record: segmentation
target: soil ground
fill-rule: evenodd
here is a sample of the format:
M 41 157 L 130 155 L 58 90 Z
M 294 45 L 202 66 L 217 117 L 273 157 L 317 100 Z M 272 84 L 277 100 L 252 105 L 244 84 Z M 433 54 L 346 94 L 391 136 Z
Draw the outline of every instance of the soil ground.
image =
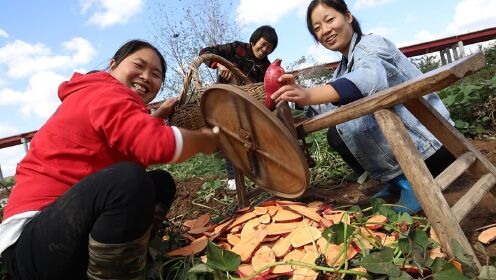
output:
M 190 219 L 206 212 L 223 215 L 232 215 L 236 207 L 235 201 L 236 197 L 235 192 L 226 190 L 222 188 L 217 190 L 207 202 L 199 203 L 195 202 L 196 196 L 202 185 L 208 179 L 192 178 L 187 180 L 178 182 L 176 200 L 173 210 L 169 213 L 171 218 L 181 217 Z M 355 204 L 363 206 L 368 205 L 367 201 L 370 195 L 380 190 L 381 185 L 370 179 L 361 185 L 357 183 L 347 181 L 335 183 L 331 183 L 325 186 L 315 186 L 311 188 L 301 197 L 296 200 L 307 202 L 315 200 L 320 200 L 335 205 L 348 205 Z M 489 192 L 482 200 L 460 224 L 470 242 L 473 244 L 477 241 L 477 237 L 482 227 L 496 223 L 496 201 Z M 451 207 L 474 183 L 474 180 L 466 173 L 456 180 L 444 193 L 448 203 Z M 486 140 L 472 140 L 471 142 L 494 164 L 496 164 L 496 140 L 484 141 Z M 495 243 L 484 247 L 491 258 L 496 258 L 496 241 Z M 479 258 L 482 264 L 486 264 L 486 258 L 480 253 Z M 226 203 L 229 199 L 235 202 L 230 204 Z M 398 198 L 391 198 L 392 202 Z M 269 195 L 265 193 L 265 198 Z

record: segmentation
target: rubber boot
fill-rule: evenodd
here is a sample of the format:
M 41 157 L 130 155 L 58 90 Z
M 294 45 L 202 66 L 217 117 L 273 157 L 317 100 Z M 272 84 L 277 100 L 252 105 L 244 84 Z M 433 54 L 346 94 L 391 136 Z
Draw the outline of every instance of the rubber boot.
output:
M 420 205 L 410 184 L 404 175 L 401 175 L 387 182 L 394 185 L 398 188 L 401 189 L 400 198 L 396 204 L 403 207 L 393 207 L 393 210 L 400 213 L 405 212 L 412 214 L 416 213 L 422 210 L 422 208 Z
M 150 228 L 144 235 L 130 242 L 118 244 L 105 244 L 94 240 L 90 234 L 89 241 L 89 259 L 87 273 L 88 279 L 92 280 L 115 279 L 138 280 L 144 280 L 145 278 L 146 255 L 148 242 L 150 234 Z
M 400 191 L 400 189 L 394 184 L 387 182 L 384 188 L 380 191 L 373 195 L 373 197 L 379 198 L 383 198 L 395 195 L 399 193 Z

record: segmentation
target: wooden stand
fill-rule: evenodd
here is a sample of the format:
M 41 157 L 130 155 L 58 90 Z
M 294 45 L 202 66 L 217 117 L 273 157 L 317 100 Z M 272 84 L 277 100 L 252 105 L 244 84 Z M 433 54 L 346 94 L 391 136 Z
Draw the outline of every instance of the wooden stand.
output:
M 414 80 L 399 85 L 341 107 L 333 112 L 316 117 L 297 127 L 300 137 L 324 127 L 328 127 L 369 114 L 373 113 L 393 152 L 404 173 L 411 185 L 423 209 L 447 254 L 453 258 L 452 239 L 457 240 L 466 252 L 472 256 L 476 264 L 480 266 L 474 252 L 462 230 L 459 223 L 480 201 L 487 193 L 495 185 L 496 181 L 496 168 L 460 133 L 429 104 L 422 96 L 444 88 L 459 79 L 482 68 L 485 64 L 484 54 L 478 53 L 427 73 Z M 437 177 L 433 178 L 408 134 L 401 120 L 393 110 L 388 108 L 401 103 L 458 159 Z M 477 181 L 461 199 L 450 208 L 442 193 L 451 183 L 467 170 Z

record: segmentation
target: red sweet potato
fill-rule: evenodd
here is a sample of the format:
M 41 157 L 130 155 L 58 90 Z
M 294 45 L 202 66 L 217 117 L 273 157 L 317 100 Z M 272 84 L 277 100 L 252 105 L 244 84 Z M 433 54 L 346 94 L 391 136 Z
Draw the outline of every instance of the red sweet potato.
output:
M 265 106 L 271 110 L 273 110 L 275 106 L 275 102 L 271 97 L 273 93 L 279 89 L 283 85 L 277 79 L 286 72 L 284 70 L 281 66 L 281 59 L 278 58 L 269 66 L 265 74 L 264 79 L 264 86 L 266 95 L 265 96 Z

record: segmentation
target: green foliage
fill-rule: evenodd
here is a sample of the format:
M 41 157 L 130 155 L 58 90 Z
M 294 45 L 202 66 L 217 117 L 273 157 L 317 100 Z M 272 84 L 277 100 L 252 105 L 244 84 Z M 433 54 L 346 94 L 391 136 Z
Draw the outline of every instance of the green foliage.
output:
M 496 66 L 496 42 L 495 42 L 486 47 L 487 48 L 482 48 L 482 50 L 485 56 L 487 65 L 490 66 Z
M 352 174 L 351 170 L 342 159 L 337 152 L 331 149 L 327 142 L 326 133 L 325 129 L 311 134 L 306 137 L 306 141 L 310 147 L 310 156 L 316 161 L 316 165 L 314 168 L 310 169 L 311 181 L 321 185 L 325 185 L 332 181 L 340 181 L 347 176 Z
M 224 250 L 220 247 L 208 240 L 207 253 L 207 265 L 214 269 L 225 271 L 236 271 L 239 266 L 241 262 L 240 256 L 232 252 Z
M 496 76 L 490 79 L 486 79 L 471 83 L 461 83 L 447 88 L 439 92 L 440 97 L 451 113 L 451 117 L 455 123 L 455 127 L 464 134 L 470 137 L 493 137 L 496 132 L 495 106 L 496 98 Z
M 435 69 L 441 66 L 441 64 L 437 57 L 434 55 L 424 55 L 419 57 L 413 58 L 411 59 L 412 63 L 416 65 L 423 73 L 425 73 Z
M 152 169 L 162 169 L 166 170 L 170 172 L 174 178 L 181 180 L 188 179 L 194 177 L 210 178 L 215 177 L 226 177 L 225 169 L 225 165 L 223 159 L 218 157 L 214 155 L 208 155 L 198 154 L 186 161 L 176 164 L 163 164 L 154 166 Z

